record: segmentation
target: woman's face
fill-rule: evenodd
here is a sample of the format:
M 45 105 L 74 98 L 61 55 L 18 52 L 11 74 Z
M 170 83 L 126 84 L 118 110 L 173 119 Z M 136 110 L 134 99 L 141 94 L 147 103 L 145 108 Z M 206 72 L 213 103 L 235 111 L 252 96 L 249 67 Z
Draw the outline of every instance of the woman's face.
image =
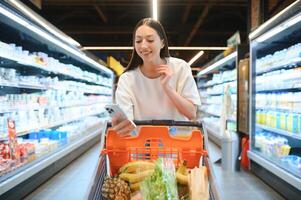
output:
M 157 32 L 152 28 L 146 25 L 142 25 L 136 30 L 135 39 L 134 44 L 135 42 L 135 49 L 137 53 L 142 59 L 145 62 L 150 62 L 155 61 L 160 59 L 160 51 L 162 47 L 164 47 L 163 41 L 160 38 Z

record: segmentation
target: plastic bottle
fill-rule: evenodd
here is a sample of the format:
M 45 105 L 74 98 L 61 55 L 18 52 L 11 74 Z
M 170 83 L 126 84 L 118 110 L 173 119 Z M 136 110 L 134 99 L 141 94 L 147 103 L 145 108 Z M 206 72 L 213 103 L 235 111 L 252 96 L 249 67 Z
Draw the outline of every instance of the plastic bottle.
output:
M 281 112 L 280 115 L 280 129 L 285 130 L 286 130 L 286 113 L 285 112 Z
M 272 128 L 276 128 L 276 115 L 277 115 L 276 111 L 272 111 L 271 114 L 271 126 Z
M 277 129 L 281 129 L 281 120 L 280 119 L 281 113 L 278 109 L 276 112 L 276 127 Z
M 292 132 L 296 134 L 298 133 L 299 118 L 297 113 L 293 113 L 292 120 Z
M 288 132 L 292 132 L 293 130 L 293 114 L 292 113 L 288 113 L 286 117 L 287 120 L 286 125 L 287 123 L 286 128 L 286 129 Z

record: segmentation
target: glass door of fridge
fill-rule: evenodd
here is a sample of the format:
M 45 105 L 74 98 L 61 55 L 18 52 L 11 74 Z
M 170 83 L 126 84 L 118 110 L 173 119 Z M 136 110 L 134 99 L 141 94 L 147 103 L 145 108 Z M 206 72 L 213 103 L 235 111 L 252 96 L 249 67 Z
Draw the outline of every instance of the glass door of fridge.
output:
M 250 47 L 251 51 L 251 89 L 252 93 L 251 108 L 251 152 L 258 156 L 266 162 L 274 164 L 284 172 L 290 174 L 299 179 L 301 178 L 301 33 L 301 12 L 279 24 L 251 41 Z

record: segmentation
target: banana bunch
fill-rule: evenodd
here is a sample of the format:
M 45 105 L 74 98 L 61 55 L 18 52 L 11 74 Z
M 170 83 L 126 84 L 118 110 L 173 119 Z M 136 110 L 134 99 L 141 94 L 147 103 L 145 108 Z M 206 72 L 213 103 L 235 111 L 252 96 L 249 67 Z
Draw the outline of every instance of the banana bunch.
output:
M 132 161 L 122 166 L 119 170 L 119 178 L 123 179 L 123 180 L 128 182 L 132 191 L 135 191 L 140 189 L 140 184 L 147 176 L 151 175 L 154 171 L 155 164 L 153 162 L 147 161 Z
M 188 185 L 188 170 L 186 166 L 187 164 L 188 163 L 184 160 L 180 165 L 176 172 L 176 178 L 178 183 L 184 185 Z

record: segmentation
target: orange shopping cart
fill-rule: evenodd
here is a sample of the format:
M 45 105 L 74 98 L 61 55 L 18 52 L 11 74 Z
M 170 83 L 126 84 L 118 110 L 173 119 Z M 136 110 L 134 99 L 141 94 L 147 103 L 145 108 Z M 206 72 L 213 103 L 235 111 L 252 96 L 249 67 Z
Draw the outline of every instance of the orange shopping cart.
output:
M 101 146 L 101 151 L 97 168 L 94 174 L 88 198 L 90 200 L 102 200 L 101 189 L 106 176 L 113 176 L 118 172 L 119 168 L 130 161 L 139 160 L 155 160 L 161 157 L 166 157 L 172 159 L 174 162 L 175 166 L 179 166 L 181 161 L 186 160 L 187 162 L 187 167 L 191 169 L 201 165 L 205 166 L 209 169 L 208 178 L 210 199 L 219 199 L 214 176 L 211 169 L 212 169 L 207 150 L 208 139 L 206 131 L 203 128 L 202 124 L 198 122 L 163 120 L 149 120 L 145 121 L 135 121 L 135 123 L 139 128 L 138 134 L 134 136 L 125 138 L 119 136 L 111 127 L 111 123 L 108 122 L 102 133 Z M 170 134 L 170 127 L 192 127 L 191 132 L 184 137 L 182 136 L 174 136 Z

